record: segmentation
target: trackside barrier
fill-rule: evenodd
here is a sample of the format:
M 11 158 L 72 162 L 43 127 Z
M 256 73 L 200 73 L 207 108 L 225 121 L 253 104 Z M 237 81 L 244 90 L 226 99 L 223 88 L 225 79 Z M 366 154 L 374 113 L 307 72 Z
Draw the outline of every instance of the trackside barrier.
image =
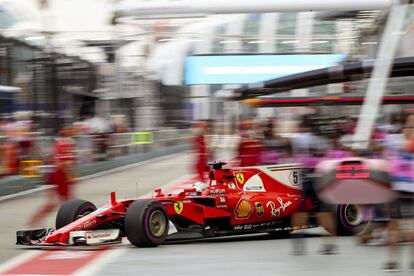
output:
M 113 133 L 108 135 L 107 141 L 106 158 L 103 160 L 108 160 L 119 157 L 162 150 L 172 146 L 184 144 L 190 141 L 191 131 L 187 130 L 163 129 L 165 130 L 144 131 L 121 133 Z M 50 136 L 39 136 L 33 138 L 33 146 L 31 152 L 30 160 L 22 160 L 19 164 L 20 169 L 13 172 L 28 177 L 37 177 L 42 175 L 44 165 L 53 164 L 53 158 L 54 151 L 53 146 L 55 138 Z M 79 166 L 90 164 L 101 161 L 100 155 L 102 154 L 98 144 L 102 141 L 102 137 L 95 135 L 78 135 L 74 138 L 76 159 Z M 3 151 L 9 155 L 13 153 L 11 145 L 4 144 Z M 4 167 L 2 174 L 9 171 L 6 167 L 6 162 L 1 166 Z
M 138 154 L 147 154 L 153 152 L 157 152 L 181 145 L 187 145 L 191 142 L 192 134 L 191 130 L 187 129 L 164 129 L 162 130 L 157 130 L 122 133 L 113 133 L 108 135 L 107 144 L 106 160 L 121 157 L 135 156 Z M 41 177 L 45 172 L 44 167 L 53 164 L 54 156 L 53 147 L 55 138 L 50 136 L 38 136 L 33 139 L 33 144 L 29 160 L 22 160 L 17 164 L 17 147 L 12 143 L 1 143 L 0 151 L 6 158 L 1 160 L 0 167 L 0 175 L 7 174 L 19 174 L 26 177 Z M 76 159 L 79 168 L 84 165 L 96 163 L 99 159 L 97 149 L 97 142 L 98 140 L 96 135 L 79 135 L 74 138 Z
M 130 153 L 130 138 L 132 136 L 128 133 L 113 133 L 109 142 L 110 146 L 109 147 L 109 155 L 112 157 L 122 156 L 129 155 Z
M 135 132 L 129 133 L 115 133 L 111 135 L 111 143 L 110 150 L 113 156 L 126 155 L 121 153 L 133 154 L 145 152 L 149 152 L 180 144 L 180 142 L 184 144 L 190 142 L 191 137 L 191 131 L 186 129 L 183 130 L 167 129 L 166 130 L 146 131 Z

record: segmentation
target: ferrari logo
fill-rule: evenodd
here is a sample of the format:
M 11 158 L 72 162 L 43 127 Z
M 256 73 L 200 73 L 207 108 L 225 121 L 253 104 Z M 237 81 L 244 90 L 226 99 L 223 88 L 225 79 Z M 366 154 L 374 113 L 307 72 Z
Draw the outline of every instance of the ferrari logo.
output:
M 178 202 L 174 202 L 173 207 L 174 205 L 174 209 L 177 214 L 180 214 L 182 212 L 183 208 L 183 202 L 181 201 L 176 201 Z
M 244 184 L 244 175 L 242 173 L 238 173 L 235 175 L 237 180 L 238 180 L 240 184 Z

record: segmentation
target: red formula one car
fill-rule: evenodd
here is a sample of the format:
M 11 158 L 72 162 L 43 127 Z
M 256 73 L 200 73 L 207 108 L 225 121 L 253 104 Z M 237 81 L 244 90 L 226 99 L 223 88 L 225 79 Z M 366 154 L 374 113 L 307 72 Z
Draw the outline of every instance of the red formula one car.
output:
M 155 188 L 154 197 L 117 201 L 113 192 L 110 202 L 98 209 L 90 202 L 77 199 L 68 201 L 61 206 L 56 216 L 56 230 L 50 229 L 42 229 L 17 232 L 17 244 L 26 245 L 88 245 L 119 242 L 124 235 L 133 245 L 142 247 L 157 246 L 161 244 L 167 239 L 196 238 L 263 232 L 274 233 L 287 233 L 291 231 L 290 224 L 290 218 L 301 203 L 301 169 L 295 164 L 224 169 L 221 167 L 226 163 L 216 162 L 211 164 L 208 184 L 196 183 L 176 192 L 169 193 Z M 354 209 L 341 206 L 337 209 L 342 211 L 344 216 L 355 217 Z

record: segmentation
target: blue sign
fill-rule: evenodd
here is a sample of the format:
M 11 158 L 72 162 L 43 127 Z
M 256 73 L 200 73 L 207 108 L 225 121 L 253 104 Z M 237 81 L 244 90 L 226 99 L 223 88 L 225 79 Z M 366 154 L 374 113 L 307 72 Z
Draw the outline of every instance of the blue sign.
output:
M 332 66 L 340 61 L 344 60 L 345 55 L 339 54 L 294 54 L 290 55 L 218 55 L 196 56 L 187 56 L 185 66 L 185 84 L 189 85 L 202 84 L 237 84 L 256 83 L 289 75 Z

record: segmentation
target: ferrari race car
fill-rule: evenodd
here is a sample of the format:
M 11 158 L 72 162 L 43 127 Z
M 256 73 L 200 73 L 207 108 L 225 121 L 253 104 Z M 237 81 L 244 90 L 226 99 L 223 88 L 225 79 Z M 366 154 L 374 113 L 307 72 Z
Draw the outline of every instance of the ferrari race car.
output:
M 50 245 L 93 245 L 120 242 L 122 237 L 126 237 L 133 245 L 140 247 L 149 247 L 161 245 L 167 239 L 177 239 L 211 237 L 263 232 L 278 234 L 291 232 L 290 217 L 301 205 L 301 169 L 295 164 L 224 169 L 222 162 L 210 163 L 209 183 L 193 183 L 177 192 L 166 191 L 159 188 L 155 190 L 152 197 L 118 201 L 113 192 L 109 203 L 97 209 L 93 203 L 84 200 L 76 199 L 65 202 L 58 211 L 56 219 L 56 230 L 44 229 L 17 231 L 17 244 L 45 246 Z M 359 207 L 351 205 L 337 205 L 339 228 L 342 234 L 348 234 L 362 222 Z M 312 205 L 306 204 L 307 208 L 312 209 Z

